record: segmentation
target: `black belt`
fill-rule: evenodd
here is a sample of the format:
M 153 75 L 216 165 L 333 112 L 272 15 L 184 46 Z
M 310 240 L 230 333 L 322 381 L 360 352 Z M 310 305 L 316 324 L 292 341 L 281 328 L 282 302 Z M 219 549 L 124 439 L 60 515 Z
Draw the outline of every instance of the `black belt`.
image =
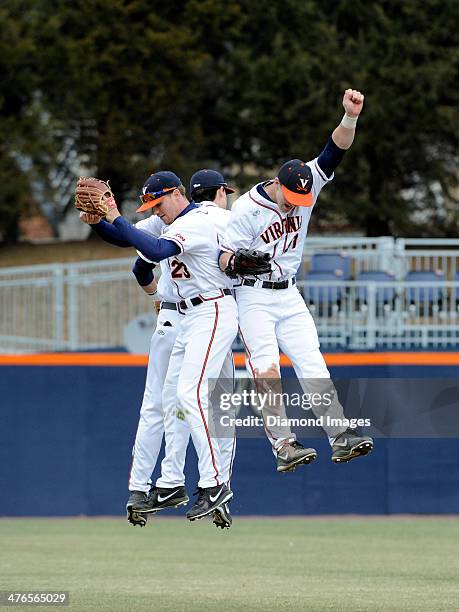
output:
M 161 302 L 160 309 L 171 310 L 177 310 L 177 304 L 172 302 Z
M 218 299 L 224 296 L 218 296 L 218 298 L 209 298 L 207 299 L 199 297 L 195 297 L 190 299 L 190 302 L 192 306 L 196 306 L 208 301 L 212 301 L 216 299 Z M 181 301 L 178 305 L 180 310 L 185 310 L 189 307 L 187 303 L 185 301 Z M 223 289 L 222 291 L 224 295 L 232 295 L 232 293 L 230 289 Z
M 285 280 L 283 281 L 279 281 L 275 282 L 269 281 L 262 281 L 261 288 L 273 289 L 277 290 L 278 289 L 287 289 L 290 285 L 289 280 Z M 244 279 L 241 281 L 241 285 L 249 286 L 253 286 L 258 282 L 254 279 Z M 293 276 L 291 285 L 296 284 L 296 278 Z

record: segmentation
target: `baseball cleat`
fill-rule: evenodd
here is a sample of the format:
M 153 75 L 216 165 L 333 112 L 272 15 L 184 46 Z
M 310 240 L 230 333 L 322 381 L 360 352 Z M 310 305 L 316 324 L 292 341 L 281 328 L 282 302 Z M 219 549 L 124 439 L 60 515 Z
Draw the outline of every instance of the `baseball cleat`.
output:
M 277 471 L 281 473 L 289 472 L 295 470 L 297 466 L 310 463 L 317 458 L 317 453 L 315 449 L 311 448 L 305 448 L 297 441 L 290 442 L 286 441 L 277 451 Z
M 217 508 L 212 512 L 213 522 L 217 528 L 225 529 L 229 529 L 232 524 L 232 518 L 229 509 L 229 503 L 224 503 Z
M 186 493 L 185 487 L 181 486 L 182 487 L 168 488 L 152 487 L 147 499 L 135 505 L 134 510 L 138 513 L 145 514 L 157 512 L 166 508 L 174 508 L 185 505 L 190 501 Z
M 355 430 L 348 428 L 347 430 L 336 437 L 332 445 L 332 454 L 331 458 L 334 463 L 343 463 L 348 462 L 356 457 L 363 456 L 369 453 L 373 450 L 373 439 L 370 437 L 365 437 L 359 436 Z
M 224 484 L 222 484 L 217 486 L 208 488 L 198 488 L 196 492 L 198 497 L 193 507 L 187 512 L 186 517 L 191 521 L 202 518 L 210 514 L 220 506 L 231 499 L 233 495 L 232 491 Z
M 134 526 L 144 527 L 147 521 L 147 517 L 139 514 L 136 511 L 133 507 L 147 500 L 147 493 L 140 491 L 132 491 L 129 497 L 126 505 L 126 509 L 128 522 Z

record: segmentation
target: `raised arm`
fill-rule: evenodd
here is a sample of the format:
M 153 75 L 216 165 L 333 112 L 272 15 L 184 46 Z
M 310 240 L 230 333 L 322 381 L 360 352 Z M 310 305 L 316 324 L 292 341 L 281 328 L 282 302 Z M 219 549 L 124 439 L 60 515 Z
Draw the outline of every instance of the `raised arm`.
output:
M 336 127 L 323 150 L 317 159 L 317 163 L 329 179 L 331 177 L 335 169 L 341 161 L 346 150 L 350 148 L 354 139 L 357 120 L 363 107 L 364 97 L 362 93 L 356 90 L 349 89 L 345 91 L 343 98 L 343 105 L 345 113 L 339 125 Z
M 346 150 L 350 148 L 354 139 L 357 120 L 362 110 L 364 101 L 364 96 L 359 90 L 348 89 L 344 92 L 343 101 L 343 105 L 345 113 L 340 123 L 333 132 L 332 137 L 333 142 L 341 149 Z

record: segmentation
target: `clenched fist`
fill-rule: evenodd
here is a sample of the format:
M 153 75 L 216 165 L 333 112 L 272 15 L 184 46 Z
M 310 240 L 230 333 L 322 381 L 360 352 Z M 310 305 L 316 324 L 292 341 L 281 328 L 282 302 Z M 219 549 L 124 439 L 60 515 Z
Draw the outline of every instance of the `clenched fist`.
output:
M 363 107 L 364 99 L 364 95 L 360 91 L 352 89 L 348 89 L 344 92 L 343 101 L 343 106 L 347 116 L 354 118 L 359 116 Z

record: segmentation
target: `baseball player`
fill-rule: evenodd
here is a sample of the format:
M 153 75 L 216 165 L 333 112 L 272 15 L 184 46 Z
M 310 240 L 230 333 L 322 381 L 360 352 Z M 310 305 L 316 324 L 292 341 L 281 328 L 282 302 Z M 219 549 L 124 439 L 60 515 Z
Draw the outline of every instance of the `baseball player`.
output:
M 165 494 L 173 487 L 184 486 L 184 476 L 183 471 L 190 430 L 188 423 L 180 420 L 175 422 L 174 451 L 169 453 L 166 446 L 166 454 L 161 467 L 161 476 L 152 489 L 148 498 L 136 503 L 132 510 L 142 517 L 143 513 L 154 512 L 170 506 Z M 227 210 L 227 194 L 233 193 L 233 189 L 229 187 L 220 173 L 213 170 L 200 170 L 194 174 L 190 182 L 190 193 L 194 202 L 199 204 L 213 220 L 220 240 L 225 230 L 229 214 Z M 222 463 L 222 478 L 229 488 L 236 443 L 235 429 L 231 436 L 228 430 L 225 437 L 216 438 L 220 450 Z M 177 389 L 177 382 L 180 370 L 176 367 L 175 371 L 168 371 L 168 379 L 163 386 L 163 407 L 165 414 L 174 414 Z M 234 366 L 231 350 L 225 359 L 218 383 L 222 392 L 229 393 L 233 392 Z M 232 520 L 227 502 L 213 511 L 213 521 L 217 527 L 230 528 Z M 152 216 L 136 225 L 151 234 L 151 228 L 157 225 L 158 217 Z M 170 277 L 165 269 L 160 280 L 160 285 Z M 147 292 L 154 287 L 145 287 Z M 164 286 L 159 290 L 164 293 Z
M 163 298 L 155 332 L 152 336 L 146 387 L 134 449 L 129 483 L 130 495 L 127 505 L 128 519 L 135 518 L 138 525 L 144 523 L 147 512 L 155 512 L 171 506 L 170 488 L 183 487 L 185 482 L 183 471 L 190 430 L 186 422 L 180 421 L 174 424 L 175 416 L 176 378 L 179 372 L 171 376 L 175 384 L 165 386 L 165 378 L 171 352 L 179 329 L 181 316 L 177 310 L 177 299 L 167 267 L 167 262 L 163 260 L 164 269 L 160 281 L 159 297 Z M 224 231 L 229 213 L 227 209 L 227 194 L 233 193 L 221 174 L 213 170 L 201 170 L 194 174 L 190 183 L 190 192 L 194 202 L 199 203 L 211 214 L 220 234 Z M 236 439 L 235 435 L 217 439 L 222 458 L 223 481 L 229 486 L 235 451 Z M 146 494 L 149 488 L 148 480 L 154 468 L 160 449 L 163 428 L 161 421 L 163 414 L 166 433 L 166 451 L 162 466 L 162 474 L 152 489 L 148 498 Z M 136 227 L 154 236 L 159 236 L 166 226 L 158 217 L 154 215 L 137 223 Z M 225 359 L 219 380 L 232 388 L 224 388 L 222 392 L 232 392 L 234 367 L 231 350 Z M 230 528 L 232 521 L 227 503 L 213 511 L 213 521 L 219 528 Z M 134 269 L 139 285 L 150 280 L 148 272 L 151 267 L 141 255 L 136 262 Z M 150 294 L 156 291 L 156 281 L 152 280 L 150 284 L 142 288 Z M 175 444 L 169 443 L 172 426 Z M 146 277 L 140 270 L 146 269 Z
M 301 262 L 308 224 L 314 206 L 322 188 L 333 179 L 335 169 L 354 140 L 356 124 L 364 104 L 364 95 L 357 90 L 347 89 L 343 97 L 344 117 L 332 134 L 320 155 L 311 161 L 291 160 L 282 165 L 274 179 L 257 184 L 234 203 L 220 258 L 220 267 L 230 273 L 239 249 L 254 249 L 269 254 L 273 272 L 256 277 L 242 279 L 236 290 L 236 298 L 239 312 L 240 332 L 246 351 L 249 370 L 256 379 L 280 379 L 279 349 L 289 357 L 304 391 L 310 390 L 310 386 L 335 391 L 332 383 L 326 381 L 330 376 L 321 352 L 315 324 L 296 286 L 295 274 Z M 338 464 L 371 452 L 373 445 L 372 438 L 359 436 L 356 432 L 343 426 L 324 427 L 332 447 L 332 460 Z M 297 448 L 295 437 L 291 432 L 265 428 L 277 458 L 277 467 L 280 472 L 295 467 Z M 331 408 L 327 408 L 327 413 L 338 419 L 344 419 L 342 407 L 334 393 Z M 317 416 L 322 416 L 324 407 L 312 408 Z M 312 458 L 316 457 L 315 449 L 308 449 Z
M 152 208 L 155 215 L 168 226 L 158 239 L 128 223 L 113 204 L 106 216 L 111 228 L 104 221 L 99 229 L 103 238 L 121 246 L 132 245 L 149 261 L 165 261 L 177 303 L 177 311 L 183 316 L 180 326 L 180 334 L 176 339 L 169 366 L 171 372 L 179 372 L 177 387 L 177 399 L 180 415 L 187 421 L 197 453 L 200 476 L 197 501 L 187 514 L 187 518 L 194 520 L 212 513 L 230 499 L 233 494 L 223 480 L 220 449 L 212 439 L 208 419 L 208 379 L 218 379 L 225 358 L 237 333 L 237 308 L 231 293 L 231 283 L 220 270 L 217 262 L 219 249 L 218 234 L 210 214 L 184 198 L 185 190 L 177 176 L 170 172 L 159 172 L 150 177 L 144 187 L 139 212 Z M 185 489 L 181 487 L 168 487 L 167 505 L 179 505 L 189 502 Z M 150 269 L 151 279 L 144 277 L 141 283 L 148 291 L 154 275 Z
M 178 331 L 180 322 L 172 287 L 168 287 L 166 276 L 163 280 L 163 292 L 161 296 L 157 293 L 156 281 L 152 281 L 148 289 L 143 288 L 147 294 L 162 298 L 154 332 L 151 339 L 145 387 L 136 436 L 132 452 L 132 461 L 129 473 L 128 486 L 130 493 L 126 506 L 128 520 L 131 524 L 143 526 L 146 524 L 146 517 L 135 512 L 133 506 L 146 500 L 151 487 L 150 479 L 159 455 L 164 433 L 167 451 L 172 448 L 172 438 L 174 427 L 174 417 L 163 412 L 161 396 L 170 356 Z M 110 225 L 97 217 L 81 212 L 80 219 L 91 226 L 101 238 L 114 245 L 124 247 L 131 247 L 117 233 L 115 236 Z M 138 256 L 132 271 L 140 285 L 145 282 L 145 277 L 150 283 L 150 276 L 156 265 Z M 165 225 L 159 218 L 155 217 L 156 224 L 149 227 L 149 234 L 159 237 Z M 147 220 L 137 222 L 136 227 L 141 229 Z
M 174 417 L 163 412 L 161 396 L 170 356 L 179 328 L 180 320 L 172 288 L 167 286 L 166 277 L 163 281 L 163 295 L 157 294 L 156 281 L 152 281 L 148 289 L 143 288 L 149 295 L 162 298 L 154 331 L 151 338 L 145 387 L 136 436 L 132 452 L 132 461 L 129 473 L 128 486 L 130 493 L 126 506 L 128 521 L 134 525 L 146 526 L 146 517 L 136 513 L 133 506 L 146 500 L 151 487 L 150 479 L 159 455 L 164 433 L 167 451 L 172 448 L 172 438 L 174 427 Z M 91 226 L 103 239 L 117 246 L 130 247 L 119 235 L 114 236 L 110 225 L 102 220 L 81 212 L 80 219 Z M 150 276 L 156 265 L 139 256 L 134 264 L 133 272 L 141 287 L 146 277 L 150 283 Z M 156 227 L 150 227 L 150 233 L 158 238 L 165 224 L 156 216 Z M 136 227 L 141 228 L 146 220 L 136 223 Z

